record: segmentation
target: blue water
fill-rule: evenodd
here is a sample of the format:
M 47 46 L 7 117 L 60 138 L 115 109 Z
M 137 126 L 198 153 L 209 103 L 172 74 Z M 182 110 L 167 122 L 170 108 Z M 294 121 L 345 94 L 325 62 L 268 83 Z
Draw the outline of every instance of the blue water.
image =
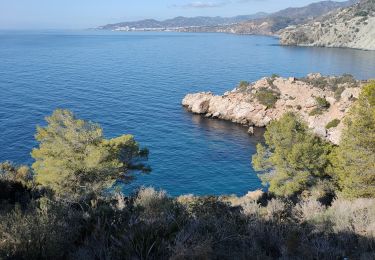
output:
M 30 150 L 37 144 L 33 141 L 36 124 L 43 124 L 43 118 L 57 108 L 69 108 L 80 117 L 98 122 L 103 126 L 106 136 L 112 137 L 126 133 L 134 134 L 139 142 L 151 150 L 149 162 L 153 170 L 151 174 L 138 177 L 136 181 L 125 189 L 129 190 L 139 185 L 150 185 L 167 190 L 172 195 L 191 193 L 198 194 L 242 194 L 260 187 L 260 182 L 250 165 L 250 158 L 255 149 L 255 144 L 261 140 L 261 131 L 254 137 L 249 137 L 244 127 L 226 122 L 207 119 L 186 112 L 179 103 L 186 93 L 210 90 L 219 94 L 234 87 L 240 80 L 254 81 L 261 77 L 276 73 L 283 76 L 302 76 L 311 72 L 320 72 L 324 74 L 335 74 L 350 73 L 361 79 L 375 77 L 375 52 L 341 49 L 279 47 L 277 39 L 266 37 L 217 34 L 159 33 L 123 33 L 90 31 L 82 32 L 50 32 L 0 32 L 0 160 L 9 160 L 19 163 L 31 164 Z

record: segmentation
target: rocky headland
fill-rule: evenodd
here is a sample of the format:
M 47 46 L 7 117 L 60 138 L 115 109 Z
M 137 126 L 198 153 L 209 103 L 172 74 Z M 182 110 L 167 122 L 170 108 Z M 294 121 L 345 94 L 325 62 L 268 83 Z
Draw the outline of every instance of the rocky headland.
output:
M 187 94 L 182 101 L 182 105 L 192 112 L 197 114 L 201 114 L 207 117 L 222 119 L 249 126 L 249 133 L 251 133 L 254 127 L 265 127 L 273 120 L 277 120 L 285 113 L 289 111 L 296 113 L 302 118 L 315 133 L 333 143 L 338 144 L 340 140 L 341 132 L 343 127 L 342 120 L 352 104 L 358 97 L 361 87 L 367 82 L 356 80 L 350 75 L 345 75 L 338 77 L 328 77 L 317 74 L 310 74 L 303 78 L 283 78 L 276 75 L 263 78 L 253 83 L 242 82 L 233 90 L 227 92 L 220 96 L 214 94 L 210 92 L 204 92 L 191 94 Z

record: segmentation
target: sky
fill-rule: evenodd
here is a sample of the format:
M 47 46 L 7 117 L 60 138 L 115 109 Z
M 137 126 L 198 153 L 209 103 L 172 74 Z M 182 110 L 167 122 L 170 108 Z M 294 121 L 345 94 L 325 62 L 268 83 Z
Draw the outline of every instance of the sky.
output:
M 248 14 L 252 14 L 258 12 L 274 12 L 289 7 L 296 7 L 303 6 L 316 1 L 312 0 L 196 0 L 89 0 L 0 0 L 0 29 L 77 29 L 92 28 L 109 23 L 113 23 L 151 18 L 158 19 L 165 19 L 180 16 L 232 16 Z

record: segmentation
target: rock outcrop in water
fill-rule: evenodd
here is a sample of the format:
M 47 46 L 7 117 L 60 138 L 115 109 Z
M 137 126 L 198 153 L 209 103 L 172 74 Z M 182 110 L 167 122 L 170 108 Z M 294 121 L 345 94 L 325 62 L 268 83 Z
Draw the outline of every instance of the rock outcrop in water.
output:
M 298 79 L 296 78 L 284 78 L 276 76 L 261 79 L 251 84 L 243 82 L 235 89 L 220 96 L 215 95 L 210 92 L 205 92 L 186 95 L 181 104 L 186 107 L 189 111 L 209 117 L 226 120 L 250 126 L 264 127 L 273 120 L 278 120 L 286 111 L 292 111 L 300 115 L 303 120 L 307 122 L 310 128 L 317 134 L 336 144 L 340 143 L 339 142 L 343 125 L 341 121 L 351 105 L 358 97 L 361 86 L 367 82 L 355 80 L 351 75 L 344 75 L 340 77 L 324 77 L 319 74 L 309 74 L 307 77 Z
M 316 46 L 329 47 L 341 47 L 354 48 L 368 50 L 375 50 L 375 0 L 363 0 L 352 6 L 335 11 L 317 19 L 312 22 L 287 28 L 279 32 L 280 36 L 280 43 L 284 45 Z

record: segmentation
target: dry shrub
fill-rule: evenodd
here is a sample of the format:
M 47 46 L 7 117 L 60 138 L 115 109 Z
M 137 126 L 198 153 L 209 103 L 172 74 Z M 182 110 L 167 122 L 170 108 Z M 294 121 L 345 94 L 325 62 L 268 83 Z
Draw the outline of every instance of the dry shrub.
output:
M 79 213 L 67 206 L 53 201 L 43 200 L 36 205 L 30 205 L 27 210 L 22 210 L 18 207 L 6 215 L 0 215 L 0 259 L 8 258 L 17 259 L 63 259 L 67 257 L 70 252 L 74 249 L 74 242 L 78 236 L 80 225 L 78 218 Z
M 254 201 L 249 201 L 247 202 L 246 202 L 241 205 L 242 209 L 242 212 L 247 216 L 255 217 L 259 217 L 261 214 L 260 210 L 261 208 L 259 204 Z
M 284 219 L 287 216 L 288 212 L 287 212 L 289 207 L 288 206 L 283 200 L 276 198 L 278 199 L 271 199 L 268 203 L 266 207 L 267 216 L 266 214 L 267 219 L 271 220 L 272 221 L 280 221 Z
M 182 231 L 177 234 L 173 243 L 175 245 L 171 248 L 172 254 L 171 258 L 176 260 L 181 259 L 209 259 L 214 256 L 214 252 L 212 247 L 213 241 L 212 237 L 208 236 L 201 232 L 201 225 L 198 221 L 193 221 L 186 226 Z
M 143 221 L 150 223 L 155 221 L 159 221 L 161 218 L 165 218 L 165 221 L 168 221 L 173 218 L 174 212 L 178 206 L 176 202 L 171 198 L 168 197 L 166 192 L 162 190 L 157 192 L 154 188 L 148 187 L 143 187 L 138 191 L 134 201 L 134 206 L 140 210 L 141 214 L 140 216 Z
M 334 232 L 349 232 L 371 238 L 375 238 L 375 199 L 368 199 L 362 198 L 351 201 L 350 200 L 338 199 L 333 202 L 331 207 L 328 210 L 328 212 L 330 219 L 334 225 Z
M 314 199 L 309 198 L 309 199 L 301 201 L 295 206 L 294 211 L 295 216 L 301 221 L 312 221 L 321 216 L 321 214 L 327 209 L 321 203 Z
M 163 202 L 167 199 L 167 195 L 165 191 L 156 191 L 154 188 L 150 187 L 142 187 L 138 192 L 134 202 L 134 206 L 139 206 L 145 208 L 152 208 Z

